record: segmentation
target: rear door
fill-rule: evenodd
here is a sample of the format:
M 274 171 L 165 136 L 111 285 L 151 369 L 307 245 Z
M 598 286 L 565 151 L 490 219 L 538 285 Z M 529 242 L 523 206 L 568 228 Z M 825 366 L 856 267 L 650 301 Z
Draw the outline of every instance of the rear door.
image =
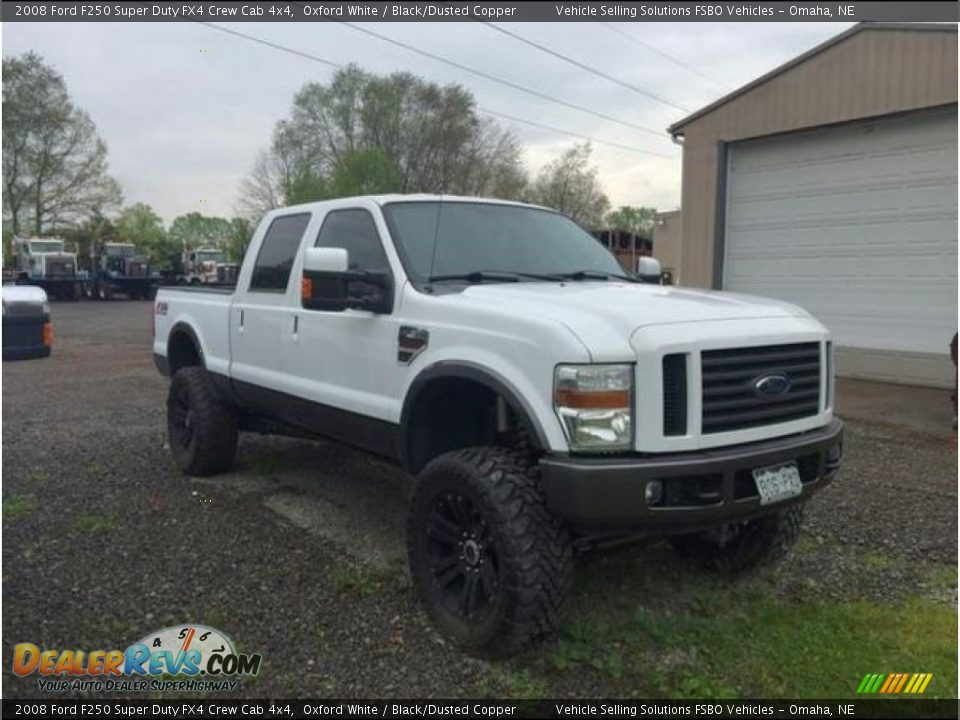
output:
M 265 220 L 266 227 L 254 261 L 244 266 L 230 314 L 231 360 L 231 376 L 240 397 L 255 407 L 261 406 L 265 398 L 263 390 L 288 391 L 282 349 L 290 331 L 293 276 L 292 271 L 303 238 L 312 220 L 311 212 L 281 212 Z

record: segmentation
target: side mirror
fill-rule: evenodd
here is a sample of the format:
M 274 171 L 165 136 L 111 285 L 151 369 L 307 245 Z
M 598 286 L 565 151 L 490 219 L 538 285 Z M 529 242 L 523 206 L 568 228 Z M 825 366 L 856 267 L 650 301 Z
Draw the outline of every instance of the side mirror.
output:
M 345 273 L 348 269 L 348 253 L 346 249 L 340 248 L 317 247 L 306 248 L 303 265 L 304 273 Z
M 364 310 L 378 314 L 384 314 L 392 311 L 393 297 L 393 277 L 387 272 L 377 272 L 348 269 L 349 263 L 348 250 L 341 248 L 309 248 L 305 251 L 301 284 L 301 304 L 304 309 L 334 311 L 342 311 L 350 308 Z
M 661 266 L 658 260 L 652 257 L 646 256 L 642 256 L 637 259 L 637 275 L 641 281 L 654 284 L 661 284 Z

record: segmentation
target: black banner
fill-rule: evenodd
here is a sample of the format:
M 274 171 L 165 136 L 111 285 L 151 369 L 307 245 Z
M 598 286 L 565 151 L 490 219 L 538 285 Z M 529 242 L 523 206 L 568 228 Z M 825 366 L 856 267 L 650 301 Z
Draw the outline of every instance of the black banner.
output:
M 957 702 L 952 700 L 881 699 L 867 700 L 688 700 L 682 701 L 660 700 L 527 700 L 510 702 L 490 700 L 264 700 L 65 700 L 17 700 L 3 699 L 3 718 L 151 718 L 158 717 L 181 718 L 409 718 L 420 717 L 443 718 L 784 718 L 802 717 L 861 718 L 957 718 Z
M 293 2 L 280 0 L 265 2 L 162 0 L 147 2 L 96 0 L 77 2 L 70 0 L 36 0 L 2 2 L 2 21 L 9 22 L 332 22 L 347 20 L 371 22 L 452 22 L 461 21 L 548 22 L 634 21 L 707 22 L 727 21 L 774 22 L 874 21 L 891 22 L 957 22 L 958 2 L 945 0 L 837 2 L 818 1 L 786 2 L 775 0 L 764 2 L 699 2 L 663 0 L 659 2 L 562 0 L 547 2 L 527 0 L 474 2 L 459 0 L 397 0 L 392 2 L 380 0 Z

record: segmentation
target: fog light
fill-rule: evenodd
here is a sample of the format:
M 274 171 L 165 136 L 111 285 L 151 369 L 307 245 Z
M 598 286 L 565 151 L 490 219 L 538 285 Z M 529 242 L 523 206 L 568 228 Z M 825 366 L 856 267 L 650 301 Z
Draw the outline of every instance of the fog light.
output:
M 663 486 L 662 481 L 658 480 L 648 481 L 644 490 L 646 504 L 649 506 L 658 505 L 662 501 L 663 495 Z
M 841 459 L 842 453 L 842 443 L 838 442 L 831 446 L 828 450 L 827 459 L 828 463 L 832 464 L 837 462 Z

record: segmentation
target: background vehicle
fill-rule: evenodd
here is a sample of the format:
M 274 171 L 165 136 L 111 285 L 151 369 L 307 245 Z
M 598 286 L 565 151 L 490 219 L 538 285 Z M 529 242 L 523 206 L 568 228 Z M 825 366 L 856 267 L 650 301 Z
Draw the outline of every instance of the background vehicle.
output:
M 3 360 L 19 360 L 46 357 L 52 352 L 53 333 L 46 293 L 39 287 L 3 285 L 0 292 L 2 298 Z
M 64 240 L 57 238 L 13 238 L 14 260 L 18 284 L 33 285 L 43 288 L 48 295 L 56 299 L 77 300 L 81 298 L 83 282 L 78 272 L 76 253 L 66 251 Z
M 105 243 L 92 253 L 92 271 L 88 286 L 90 298 L 108 300 L 118 293 L 125 295 L 131 299 L 151 299 L 160 280 L 159 275 L 151 274 L 151 270 L 146 256 L 137 254 L 135 246 L 130 243 Z
M 220 278 L 229 278 L 231 274 L 230 268 L 237 268 L 236 264 L 228 263 L 226 251 L 213 247 L 206 247 L 184 253 L 182 264 L 183 270 L 183 282 L 192 284 L 207 283 L 231 282 Z M 235 282 L 235 272 L 233 278 Z
M 800 308 L 776 301 L 642 283 L 579 226 L 554 211 L 516 203 L 424 195 L 350 198 L 271 211 L 260 224 L 234 288 L 160 289 L 155 304 L 154 356 L 160 371 L 173 376 L 167 404 L 171 452 L 183 472 L 199 476 L 224 471 L 234 460 L 238 431 L 280 432 L 337 439 L 391 459 L 418 477 L 408 515 L 408 555 L 415 586 L 436 626 L 458 645 L 484 656 L 506 653 L 555 628 L 571 580 L 573 551 L 639 536 L 668 536 L 677 548 L 721 570 L 740 571 L 783 551 L 798 537 L 803 502 L 835 477 L 842 453 L 842 422 L 833 418 L 833 349 L 828 331 Z

